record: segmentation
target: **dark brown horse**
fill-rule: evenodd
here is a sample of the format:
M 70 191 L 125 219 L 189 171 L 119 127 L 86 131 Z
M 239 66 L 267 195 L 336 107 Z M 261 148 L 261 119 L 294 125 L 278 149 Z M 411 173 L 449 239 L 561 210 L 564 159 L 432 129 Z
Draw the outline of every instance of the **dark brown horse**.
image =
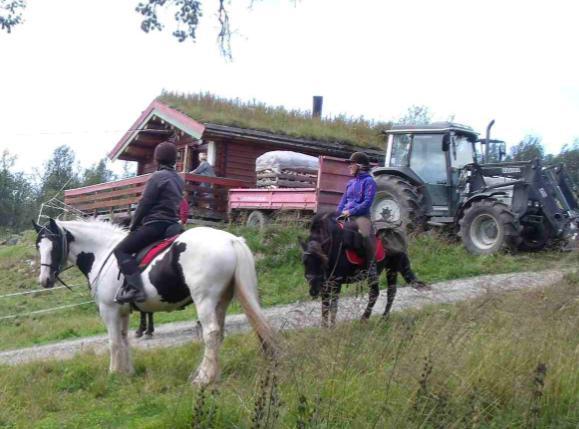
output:
M 411 268 L 409 259 L 405 251 L 400 248 L 394 248 L 385 241 L 383 234 L 378 235 L 383 241 L 386 252 L 386 256 L 383 260 L 376 263 L 375 269 L 367 269 L 362 266 L 351 263 L 346 256 L 346 249 L 352 246 L 354 240 L 348 239 L 358 233 L 348 228 L 343 228 L 335 218 L 334 214 L 324 213 L 317 215 L 313 218 L 307 242 L 302 243 L 302 259 L 305 269 L 305 275 L 310 287 L 310 294 L 314 299 L 321 294 L 322 304 L 322 326 L 326 327 L 335 325 L 339 297 L 342 285 L 367 280 L 369 288 L 369 300 L 366 308 L 362 316 L 363 321 L 369 318 L 380 292 L 379 287 L 379 275 L 386 270 L 387 280 L 387 302 L 383 315 L 384 319 L 388 316 L 393 304 L 397 289 L 397 274 L 401 273 L 406 282 L 414 287 L 425 287 L 424 283 L 418 281 Z

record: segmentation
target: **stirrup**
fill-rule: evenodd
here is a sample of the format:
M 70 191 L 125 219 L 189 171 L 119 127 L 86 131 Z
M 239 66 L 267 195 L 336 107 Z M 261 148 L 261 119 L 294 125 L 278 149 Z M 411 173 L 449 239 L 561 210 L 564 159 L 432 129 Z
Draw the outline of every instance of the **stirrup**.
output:
M 121 288 L 117 294 L 114 299 L 115 302 L 120 304 L 133 303 L 140 303 L 146 301 L 146 296 L 144 292 L 132 288 L 128 290 Z
M 138 303 L 146 301 L 146 296 L 145 292 L 134 287 L 129 285 L 122 285 L 118 290 L 114 298 L 114 302 L 121 304 L 132 303 Z

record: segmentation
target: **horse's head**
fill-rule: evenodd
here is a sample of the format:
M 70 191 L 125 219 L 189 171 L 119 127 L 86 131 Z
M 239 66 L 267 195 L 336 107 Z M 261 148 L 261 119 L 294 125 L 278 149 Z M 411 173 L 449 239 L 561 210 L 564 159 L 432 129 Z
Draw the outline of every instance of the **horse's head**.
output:
M 45 288 L 52 288 L 68 257 L 68 242 L 66 232 L 60 228 L 54 219 L 52 219 L 44 226 L 38 225 L 35 221 L 33 224 L 38 234 L 37 236 L 36 245 L 40 255 L 40 274 L 38 280 L 41 286 Z
M 302 260 L 305 270 L 305 275 L 310 287 L 310 294 L 314 299 L 319 295 L 322 287 L 327 278 L 329 270 L 329 252 L 323 249 L 326 247 L 331 248 L 331 239 L 334 220 L 331 215 L 327 213 L 317 214 L 312 220 L 309 236 L 307 242 L 301 242 L 302 251 Z
M 305 275 L 310 287 L 309 293 L 312 298 L 316 298 L 320 294 L 321 288 L 325 280 L 328 266 L 328 258 L 323 250 L 320 242 L 313 240 L 306 242 L 300 242 L 303 250 L 302 255 L 302 262 L 304 265 L 305 271 Z

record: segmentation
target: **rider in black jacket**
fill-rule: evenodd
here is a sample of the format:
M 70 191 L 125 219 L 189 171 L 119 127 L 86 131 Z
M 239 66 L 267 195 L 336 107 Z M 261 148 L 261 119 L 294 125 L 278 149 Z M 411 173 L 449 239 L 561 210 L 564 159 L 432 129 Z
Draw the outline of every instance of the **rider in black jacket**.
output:
M 115 299 L 117 303 L 138 302 L 143 302 L 146 298 L 140 273 L 134 254 L 148 245 L 165 237 L 168 229 L 173 230 L 178 224 L 179 219 L 178 211 L 182 196 L 184 185 L 183 181 L 174 168 L 177 152 L 174 144 L 169 142 L 163 142 L 156 147 L 154 156 L 159 166 L 158 170 L 148 180 L 142 196 L 131 222 L 129 235 L 118 244 L 114 250 L 119 266 L 120 271 L 124 274 L 127 283 L 125 287 L 120 290 Z

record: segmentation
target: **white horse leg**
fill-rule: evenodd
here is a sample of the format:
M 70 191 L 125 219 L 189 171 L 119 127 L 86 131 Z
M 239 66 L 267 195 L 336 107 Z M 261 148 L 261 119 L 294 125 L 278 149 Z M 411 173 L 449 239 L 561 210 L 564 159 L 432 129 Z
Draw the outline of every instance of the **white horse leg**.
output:
M 107 305 L 101 304 L 100 309 L 101 318 L 102 318 L 107 328 L 109 338 L 110 358 L 109 373 L 126 373 L 128 369 L 124 368 L 126 352 L 125 342 L 123 340 L 121 315 L 120 312 L 120 308 L 116 305 Z
M 134 372 L 131 355 L 131 351 L 128 336 L 129 325 L 130 317 L 130 313 L 126 313 L 121 315 L 121 335 L 123 347 L 121 359 L 122 373 L 133 374 Z
M 221 333 L 221 339 L 222 341 L 225 334 L 225 322 L 226 312 L 229 305 L 233 297 L 234 293 L 234 285 L 230 285 L 224 292 L 222 296 L 217 305 L 216 312 L 219 325 Z
M 219 367 L 218 356 L 222 338 L 219 319 L 217 312 L 218 301 L 209 296 L 200 301 L 195 299 L 199 320 L 201 323 L 205 348 L 202 362 L 197 370 L 193 383 L 200 385 L 207 385 L 217 380 L 219 375 Z

